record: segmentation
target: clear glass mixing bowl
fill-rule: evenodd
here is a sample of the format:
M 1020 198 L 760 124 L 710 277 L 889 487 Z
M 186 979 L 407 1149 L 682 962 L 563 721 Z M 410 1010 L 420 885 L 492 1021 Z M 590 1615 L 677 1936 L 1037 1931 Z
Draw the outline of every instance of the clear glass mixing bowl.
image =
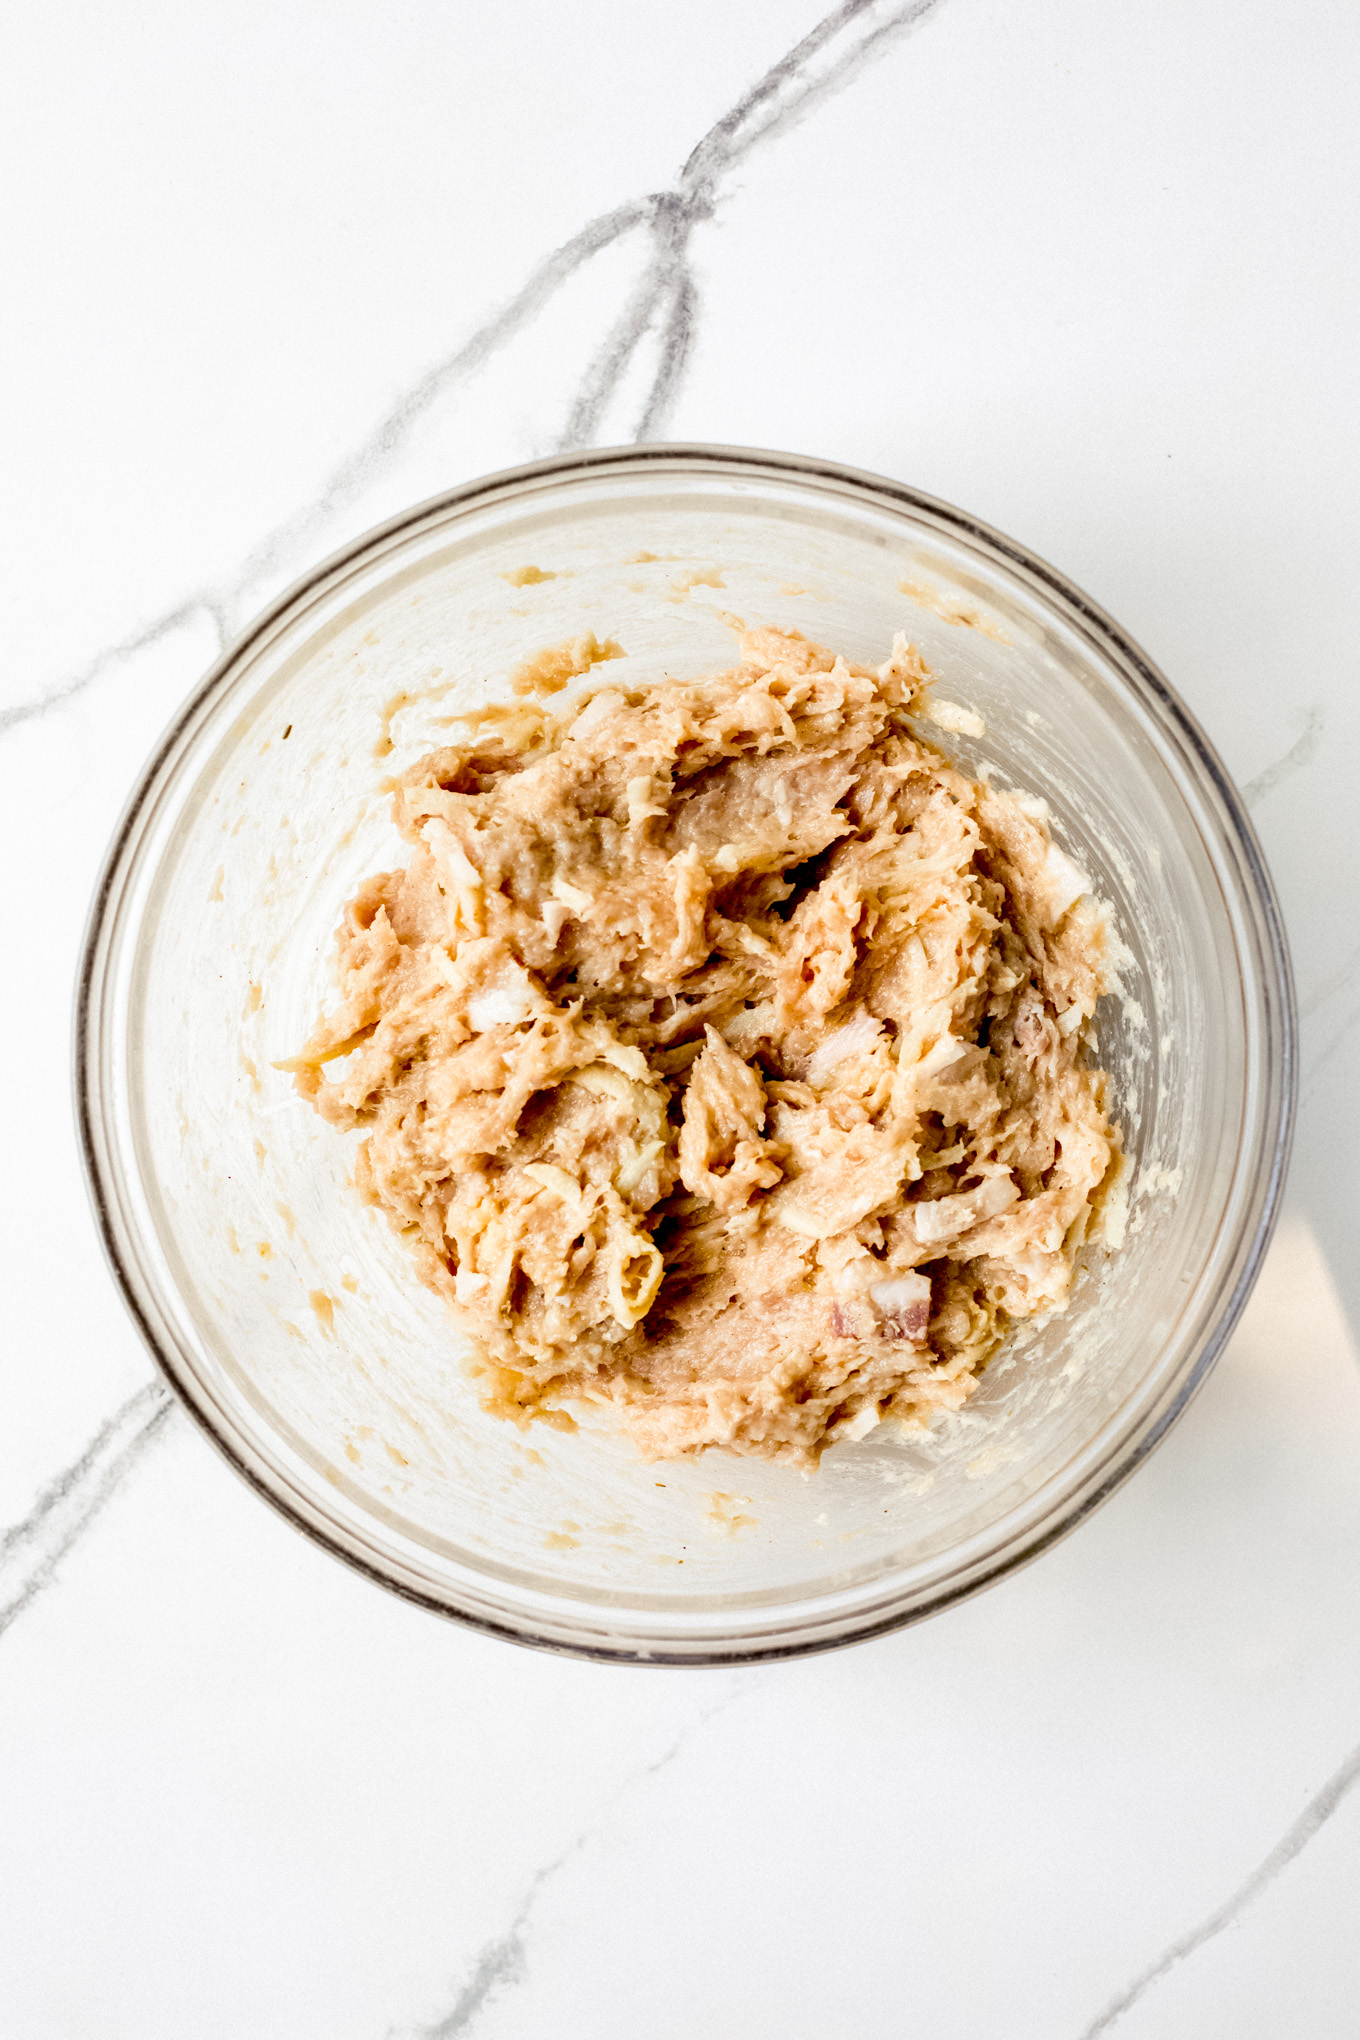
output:
M 1283 1184 L 1294 1095 L 1294 1020 L 1288 956 L 1271 885 L 1242 806 L 1204 735 L 1142 653 L 1077 590 L 1019 546 L 910 488 L 810 459 L 732 449 L 662 445 L 564 456 L 475 483 L 403 515 L 315 570 L 254 624 L 207 678 L 158 747 L 118 832 L 93 908 L 78 1005 L 77 1105 L 95 1202 L 115 1273 L 138 1325 L 179 1396 L 238 1470 L 302 1530 L 398 1593 L 499 1635 L 593 1657 L 697 1665 L 788 1655 L 868 1636 L 940 1609 L 1036 1555 L 1104 1499 L 1166 1432 L 1221 1350 L 1258 1270 Z M 723 1455 L 650 1466 L 608 1429 L 522 1431 L 482 1413 L 444 1309 L 416 1280 L 403 1247 L 350 1187 L 353 1141 L 324 1126 L 271 1065 L 297 1050 L 330 993 L 333 930 L 358 879 L 401 858 L 381 781 L 441 737 L 440 717 L 500 689 L 525 653 L 587 630 L 619 639 L 629 658 L 608 677 L 690 676 L 731 660 L 725 613 L 792 626 L 872 664 L 905 628 L 939 673 L 941 694 L 983 714 L 986 738 L 949 740 L 959 757 L 1051 802 L 1058 839 L 1098 881 L 1130 953 L 1124 998 L 1103 1011 L 1099 1048 L 1133 1165 L 1123 1250 L 1093 1252 L 1069 1312 L 1005 1349 L 966 1409 L 921 1440 L 899 1434 L 836 1447 L 815 1476 Z M 516 584 L 529 564 L 554 578 Z

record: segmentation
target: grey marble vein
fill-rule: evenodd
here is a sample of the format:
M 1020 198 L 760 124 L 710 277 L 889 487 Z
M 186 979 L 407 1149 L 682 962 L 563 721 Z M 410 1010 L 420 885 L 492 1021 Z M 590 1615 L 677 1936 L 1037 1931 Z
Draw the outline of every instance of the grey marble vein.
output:
M 11 706 L 0 715 L 0 734 L 67 704 L 110 670 L 202 613 L 239 626 L 243 597 L 267 575 L 284 571 L 290 561 L 300 561 L 331 519 L 370 484 L 399 451 L 419 421 L 445 391 L 469 379 L 542 312 L 560 287 L 595 255 L 647 217 L 648 200 L 633 201 L 595 219 L 541 262 L 517 294 L 490 316 L 450 356 L 427 372 L 332 471 L 315 497 L 278 526 L 250 552 L 235 575 L 217 587 L 204 587 L 101 653 L 75 676 L 31 701 Z
M 442 395 L 470 380 L 540 315 L 566 282 L 600 253 L 648 219 L 654 200 L 634 199 L 596 217 L 542 261 L 519 291 L 485 320 L 468 339 L 422 377 L 332 472 L 316 497 L 272 532 L 251 552 L 231 587 L 237 597 L 267 574 L 278 572 L 304 553 L 332 518 L 376 480 Z
M 656 321 L 666 293 L 672 269 L 684 259 L 663 241 L 656 251 L 581 379 L 558 444 L 563 451 L 586 446 L 595 440 L 607 408 L 643 340 Z M 688 238 L 688 221 L 681 230 L 682 238 Z
M 39 698 L 0 709 L 0 738 L 11 729 L 62 708 L 97 682 L 106 672 L 171 636 L 176 630 L 206 617 L 214 624 L 220 649 L 224 649 L 228 634 L 224 614 L 211 594 L 201 593 L 189 597 L 159 617 L 99 652 L 86 666 Z
M 1356 945 L 1331 974 L 1305 996 L 1300 1003 L 1300 1017 L 1305 1020 L 1313 1018 L 1340 993 L 1353 985 L 1360 970 L 1360 945 Z
M 643 277 L 584 376 L 570 407 L 561 445 L 588 445 L 645 336 L 656 332 L 657 356 L 636 428 L 637 439 L 664 436 L 693 350 L 699 296 L 688 249 L 694 228 L 713 216 L 724 180 L 756 147 L 784 133 L 845 86 L 941 5 L 944 0 L 843 0 L 714 124 L 690 152 L 675 189 L 632 199 L 596 217 L 540 262 L 518 292 L 407 391 L 333 470 L 314 497 L 268 534 L 227 581 L 197 590 L 99 655 L 71 679 L 0 714 L 0 735 L 66 704 L 112 670 L 186 621 L 206 612 L 224 634 L 243 620 L 242 603 L 264 580 L 301 564 L 333 518 L 381 476 L 440 397 L 469 381 L 545 310 L 564 284 L 601 252 L 637 230 L 650 234 L 653 249 Z
M 586 1830 L 549 1863 L 536 1870 L 512 1922 L 504 1933 L 483 1946 L 450 2011 L 431 2024 L 418 2028 L 412 2040 L 457 2040 L 471 2031 L 474 2022 L 495 1995 L 524 1981 L 527 1974 L 526 1934 L 540 1891 L 566 1864 L 581 1853 L 593 1834 Z
M 483 1944 L 450 2010 L 432 2023 L 408 2030 L 408 2040 L 466 2040 L 480 2014 L 498 1994 L 525 1981 L 528 1973 L 528 1933 L 535 1908 L 544 1888 L 601 1834 L 599 1825 L 585 1828 L 561 1852 L 534 1872 L 506 1931 Z M 613 1797 L 615 1806 L 675 1762 L 695 1736 L 743 1697 L 745 1682 L 730 1688 L 684 1727 L 661 1756 L 638 1768 Z
M 649 263 L 583 376 L 571 406 L 563 445 L 589 445 L 643 340 L 655 330 L 658 352 L 636 431 L 639 440 L 664 434 L 693 349 L 699 297 L 688 250 L 695 226 L 712 217 L 724 178 L 758 146 L 793 127 L 937 9 L 943 0 L 843 0 L 724 113 L 689 153 L 675 189 L 631 200 L 596 217 L 537 265 L 519 291 L 411 388 L 332 472 L 316 496 L 265 538 L 226 584 L 199 590 L 102 653 L 58 688 L 0 713 L 0 734 L 59 709 L 129 658 L 203 615 L 211 618 L 224 642 L 244 595 L 264 577 L 300 560 L 335 515 L 376 479 L 443 393 L 468 380 L 542 313 L 562 286 L 597 254 L 634 231 L 646 229 L 654 243 Z M 29 1519 L 8 1532 L 0 1548 L 0 1580 L 10 1550 L 38 1553 L 16 1600 L 0 1602 L 0 1631 L 54 1576 L 57 1563 L 99 1511 L 170 1408 L 168 1391 L 155 1382 L 109 1421 L 77 1463 L 53 1483 Z M 120 1429 L 146 1396 L 143 1429 L 119 1446 Z M 50 1516 L 54 1543 L 42 1542 Z
M 1300 1016 L 1304 1024 L 1303 1068 L 1305 1081 L 1300 1100 L 1306 1104 L 1316 1092 L 1322 1073 L 1348 1041 L 1360 1020 L 1360 1002 L 1353 1000 L 1338 1025 L 1334 1018 L 1324 1045 L 1317 1046 L 1315 1030 L 1309 1024 L 1318 1020 L 1341 994 L 1354 991 L 1360 971 L 1360 945 L 1349 953 L 1329 976 L 1311 990 L 1300 1003 Z
M 1297 771 L 1311 762 L 1319 747 L 1324 727 L 1324 717 L 1321 708 L 1315 707 L 1309 712 L 1303 732 L 1286 753 L 1247 782 L 1242 789 L 1247 804 L 1254 807 Z
M 681 187 L 699 198 L 713 196 L 722 178 L 757 145 L 791 129 L 815 105 L 853 81 L 893 43 L 908 33 L 939 5 L 941 0 L 899 0 L 897 5 L 880 5 L 877 0 L 846 0 L 826 16 L 717 121 L 691 152 L 682 172 Z M 825 52 L 830 58 L 823 68 L 818 63 Z
M 43 1489 L 28 1516 L 0 1536 L 0 1636 L 55 1578 L 62 1559 L 99 1516 L 122 1481 L 161 1430 L 173 1406 L 169 1390 L 158 1378 L 137 1391 L 106 1421 L 84 1452 Z
M 671 280 L 661 331 L 657 364 L 651 388 L 639 419 L 636 436 L 639 443 L 664 438 L 697 337 L 698 293 L 694 278 L 685 270 Z
M 1360 1022 L 1360 1002 L 1353 1005 L 1321 1050 L 1307 1052 L 1304 1060 L 1305 1082 L 1301 1095 L 1302 1102 L 1309 1103 L 1319 1087 L 1323 1072 L 1347 1043 Z
M 1360 1780 L 1360 1745 L 1356 1746 L 1258 1866 L 1226 1900 L 1195 1927 L 1174 1942 L 1111 2001 L 1081 2035 L 1079 2040 L 1091 2040 L 1110 2031 L 1163 1977 L 1238 1920 L 1312 1840 Z
M 652 258 L 600 351 L 586 371 L 559 443 L 564 450 L 592 443 L 611 400 L 644 339 L 654 328 L 660 335 L 657 361 L 634 435 L 639 440 L 664 436 L 689 360 L 697 327 L 699 296 L 689 249 L 694 229 L 714 216 L 724 180 L 756 146 L 788 130 L 821 102 L 844 87 L 940 4 L 940 0 L 900 0 L 896 6 L 880 6 L 877 0 L 844 0 L 721 117 L 689 154 L 674 189 L 651 196 L 647 227 L 653 242 Z

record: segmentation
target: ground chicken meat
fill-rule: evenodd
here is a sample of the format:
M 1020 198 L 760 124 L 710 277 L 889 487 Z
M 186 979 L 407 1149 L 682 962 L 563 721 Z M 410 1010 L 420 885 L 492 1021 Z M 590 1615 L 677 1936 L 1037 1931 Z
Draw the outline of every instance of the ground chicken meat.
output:
M 877 673 L 856 667 L 790 631 L 747 632 L 737 668 L 689 683 L 603 688 L 562 716 L 521 701 L 471 718 L 466 740 L 432 752 L 402 777 L 394 801 L 410 861 L 368 881 L 339 932 L 338 1006 L 291 1065 L 302 1092 L 334 1126 L 364 1128 L 356 1181 L 403 1235 L 472 1340 L 488 1405 L 505 1416 L 566 1421 L 582 1400 L 609 1405 L 651 1457 L 723 1449 L 814 1464 L 828 1442 L 963 1404 L 1010 1323 L 1065 1305 L 1077 1251 L 1117 1159 L 1104 1079 L 1083 1044 L 1107 981 L 1107 917 L 1033 805 L 967 777 L 926 739 L 929 673 L 902 639 Z

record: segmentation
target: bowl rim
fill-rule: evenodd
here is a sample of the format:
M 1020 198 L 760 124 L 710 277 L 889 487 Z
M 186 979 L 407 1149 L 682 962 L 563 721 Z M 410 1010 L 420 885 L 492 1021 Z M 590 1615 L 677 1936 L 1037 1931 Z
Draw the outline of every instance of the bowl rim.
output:
M 1144 651 L 1098 603 L 1042 558 L 982 520 L 908 484 L 833 460 L 760 448 L 698 442 L 654 442 L 565 452 L 478 477 L 424 499 L 367 530 L 312 566 L 274 597 L 224 649 L 173 717 L 141 772 L 112 836 L 91 898 L 75 991 L 72 1038 L 74 1109 L 86 1187 L 105 1259 L 133 1323 L 174 1396 L 236 1472 L 311 1541 L 396 1595 L 477 1631 L 531 1647 L 597 1662 L 712 1667 L 791 1659 L 884 1635 L 965 1600 L 1031 1562 L 1078 1527 L 1129 1478 L 1181 1417 L 1223 1351 L 1250 1296 L 1278 1220 L 1293 1136 L 1298 1084 L 1297 1010 L 1289 948 L 1277 895 L 1243 800 L 1199 722 Z M 1257 939 L 1263 1087 L 1255 1185 L 1228 1263 L 1230 1283 L 1187 1366 L 1141 1429 L 1057 1513 L 992 1556 L 906 1605 L 891 1605 L 891 1576 L 886 1576 L 872 1605 L 799 1634 L 796 1613 L 777 1610 L 762 1630 L 670 1648 L 659 1630 L 648 1649 L 622 1640 L 604 1614 L 537 1629 L 429 1590 L 369 1557 L 343 1529 L 290 1494 L 278 1473 L 223 1432 L 193 1377 L 180 1369 L 153 1293 L 136 1266 L 135 1229 L 122 1215 L 104 1050 L 118 914 L 159 796 L 174 782 L 176 751 L 252 649 L 330 583 L 423 522 L 478 508 L 542 482 L 569 485 L 611 472 L 660 473 L 668 468 L 738 479 L 783 479 L 914 515 L 985 551 L 1099 643 L 1170 740 L 1214 813 Z

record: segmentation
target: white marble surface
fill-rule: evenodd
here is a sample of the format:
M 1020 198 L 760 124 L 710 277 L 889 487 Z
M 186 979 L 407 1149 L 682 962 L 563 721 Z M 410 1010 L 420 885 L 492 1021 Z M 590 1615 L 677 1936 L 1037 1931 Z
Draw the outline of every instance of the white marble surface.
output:
M 1134 10 L 1074 0 L 851 0 L 812 45 L 816 0 L 442 4 L 14 1 L 0 74 L 5 187 L 3 797 L 6 971 L 0 1545 L 0 2024 L 21 2040 L 416 2040 L 416 2036 L 879 2036 L 1354 2036 L 1360 2016 L 1360 1371 L 1360 1084 L 1357 387 L 1360 17 L 1348 0 L 1157 0 Z M 388 1598 L 306 1544 L 240 1485 L 165 1398 L 104 1271 L 86 1208 L 66 1102 L 70 992 L 88 891 L 116 814 L 161 724 L 234 628 L 306 564 L 421 494 L 564 443 L 627 439 L 648 433 L 806 449 L 900 476 L 973 510 L 1054 560 L 1134 631 L 1183 693 L 1248 791 L 1291 927 L 1303 1015 L 1304 1092 L 1289 1208 L 1253 1303 L 1210 1384 L 1169 1442 L 1102 1514 L 1031 1570 L 915 1631 L 827 1658 L 730 1674 L 641 1674 L 545 1659 L 465 1633 Z M 645 314 L 653 322 L 620 372 L 610 348 Z

